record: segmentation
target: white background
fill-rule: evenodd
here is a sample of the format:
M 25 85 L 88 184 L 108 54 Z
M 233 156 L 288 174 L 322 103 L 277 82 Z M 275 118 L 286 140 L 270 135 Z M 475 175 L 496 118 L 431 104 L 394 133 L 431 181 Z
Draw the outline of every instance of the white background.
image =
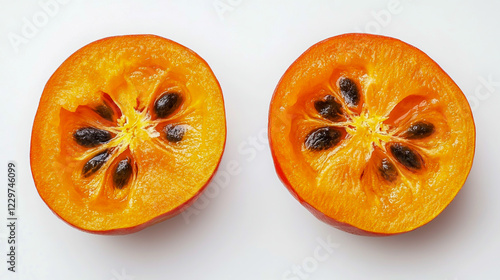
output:
M 473 279 L 500 279 L 500 188 L 499 184 L 500 140 L 500 82 L 500 47 L 500 1 L 391 1 L 270 1 L 266 0 L 130 1 L 87 1 L 67 0 L 45 12 L 42 2 L 0 0 L 0 7 L 0 259 L 0 279 L 101 279 L 105 280 L 158 279 L 428 279 L 454 280 Z M 426 226 L 406 234 L 384 238 L 362 237 L 342 232 L 317 220 L 291 196 L 276 176 L 267 141 L 261 137 L 266 132 L 268 107 L 274 89 L 284 71 L 299 55 L 316 42 L 338 34 L 362 31 L 396 37 L 421 49 L 442 66 L 461 88 L 471 102 L 477 127 L 477 145 L 474 165 L 466 183 L 456 198 L 442 214 Z M 50 76 L 69 55 L 87 43 L 107 36 L 139 33 L 156 34 L 176 41 L 194 50 L 208 62 L 220 81 L 225 96 L 228 133 L 226 150 L 217 176 L 219 185 L 215 185 L 206 205 L 198 204 L 201 209 L 191 216 L 180 215 L 135 234 L 123 236 L 101 236 L 84 233 L 69 226 L 55 216 L 38 196 L 30 173 L 29 152 L 32 123 L 44 85 Z M 18 254 L 16 273 L 7 272 L 6 188 L 7 162 L 13 160 L 18 164 Z M 321 240 L 329 240 L 337 245 L 330 252 L 318 248 Z M 227 176 L 228 162 L 237 162 L 240 171 Z M 231 9 L 217 11 L 214 5 L 222 3 Z M 10 42 L 16 36 L 24 38 L 21 42 Z M 314 250 L 322 250 L 320 260 Z M 36 29 L 25 31 L 31 23 Z M 303 274 L 293 274 L 300 269 Z

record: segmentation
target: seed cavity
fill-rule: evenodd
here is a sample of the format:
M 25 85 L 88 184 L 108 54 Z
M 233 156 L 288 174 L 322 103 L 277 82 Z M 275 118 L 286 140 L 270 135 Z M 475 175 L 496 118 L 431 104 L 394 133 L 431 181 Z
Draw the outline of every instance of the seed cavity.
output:
M 176 92 L 164 92 L 155 102 L 154 107 L 154 111 L 157 117 L 162 118 L 168 117 L 171 114 L 178 108 L 180 104 L 182 99 L 180 94 Z
M 164 130 L 166 135 L 166 138 L 169 142 L 176 143 L 182 140 L 185 134 L 186 130 L 185 126 L 183 125 L 175 125 L 169 124 L 171 125 L 167 125 Z
M 314 103 L 314 106 L 317 112 L 323 117 L 329 120 L 333 121 L 337 121 L 341 119 L 342 119 L 342 105 L 339 103 L 337 101 L 332 95 L 327 95 L 323 100 L 319 100 Z
M 80 145 L 84 147 L 95 147 L 108 142 L 112 137 L 111 133 L 105 130 L 100 129 L 92 127 L 85 127 L 77 130 L 73 135 L 74 140 Z
M 110 154 L 108 149 L 104 151 L 99 153 L 92 158 L 84 165 L 82 170 L 82 174 L 84 177 L 88 177 L 98 171 L 104 164 L 109 159 L 110 155 Z
M 341 77 L 339 80 L 339 86 L 341 94 L 349 107 L 354 107 L 358 105 L 360 98 L 359 92 L 357 87 L 355 83 L 350 79 L 345 77 Z
M 419 153 L 406 146 L 399 143 L 395 143 L 390 146 L 390 150 L 395 159 L 401 164 L 407 168 L 411 170 L 420 170 L 422 167 L 422 159 Z
M 396 168 L 392 162 L 391 162 L 386 158 L 382 159 L 382 160 L 378 170 L 384 179 L 390 182 L 392 182 L 396 180 L 398 175 L 397 169 Z
M 105 119 L 109 121 L 113 121 L 113 117 L 114 113 L 113 113 L 112 109 L 105 105 L 98 105 L 94 110 L 98 115 Z
M 421 139 L 425 138 L 429 136 L 434 132 L 435 128 L 433 124 L 428 122 L 420 121 L 411 125 L 408 129 L 403 135 L 405 138 L 410 139 Z
M 129 181 L 131 177 L 132 173 L 132 168 L 131 163 L 129 158 L 128 158 L 121 160 L 118 164 L 113 174 L 113 182 L 114 186 L 118 189 L 122 189 Z
M 307 136 L 305 141 L 305 145 L 307 149 L 315 151 L 325 150 L 330 148 L 334 146 L 339 143 L 341 139 L 342 133 L 336 129 L 332 127 L 321 127 L 310 132 Z

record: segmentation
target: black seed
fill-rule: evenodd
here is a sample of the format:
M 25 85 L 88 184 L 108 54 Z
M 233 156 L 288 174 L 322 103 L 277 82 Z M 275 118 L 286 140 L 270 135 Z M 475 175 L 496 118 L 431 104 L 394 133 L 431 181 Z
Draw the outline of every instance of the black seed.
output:
M 82 170 L 82 174 L 84 177 L 88 177 L 93 174 L 100 169 L 109 158 L 110 155 L 108 150 L 99 153 L 89 160 L 84 166 Z
M 96 107 L 94 111 L 98 114 L 103 118 L 110 121 L 113 121 L 113 117 L 114 113 L 113 113 L 112 109 L 105 105 L 100 105 Z
M 330 148 L 334 146 L 340 142 L 342 133 L 336 129 L 332 127 L 323 127 L 314 130 L 308 134 L 306 138 L 305 145 L 307 149 L 316 151 L 325 150 Z
M 407 168 L 411 170 L 418 170 L 422 168 L 422 161 L 421 157 L 417 152 L 410 148 L 398 143 L 390 145 L 390 151 L 397 161 Z
M 108 142 L 112 137 L 111 133 L 105 130 L 100 129 L 92 127 L 85 127 L 77 130 L 73 135 L 73 137 L 78 144 L 85 147 L 94 147 Z
M 118 189 L 122 189 L 129 181 L 131 177 L 132 173 L 132 166 L 131 166 L 129 158 L 128 158 L 121 160 L 118 164 L 113 175 L 113 180 L 114 186 Z
M 331 96 L 332 95 L 328 95 L 326 96 L 325 96 L 324 100 L 319 100 L 314 103 L 314 106 L 317 112 L 323 117 L 332 121 L 337 121 L 341 119 L 342 119 L 342 105 L 336 101 L 335 97 Z
M 355 83 L 350 79 L 349 78 L 341 77 L 339 80 L 339 85 L 340 91 L 345 101 L 349 107 L 354 107 L 358 105 L 360 98 L 359 92 L 357 87 Z
M 395 180 L 396 180 L 398 173 L 393 163 L 391 162 L 386 158 L 384 158 L 383 160 L 382 158 L 381 164 L 379 167 L 379 171 L 384 179 L 390 182 L 392 182 Z
M 156 101 L 154 105 L 154 110 L 156 115 L 160 118 L 164 118 L 168 116 L 176 110 L 179 106 L 181 102 L 181 98 L 180 94 L 175 92 L 171 93 L 165 92 L 167 93 L 162 94 Z
M 410 139 L 420 139 L 425 138 L 431 135 L 434 131 L 434 125 L 431 123 L 421 121 L 415 123 L 411 125 L 408 129 L 403 135 L 405 138 Z
M 166 134 L 166 139 L 170 142 L 176 143 L 182 140 L 185 133 L 186 132 L 186 128 L 182 125 L 167 125 L 164 130 Z

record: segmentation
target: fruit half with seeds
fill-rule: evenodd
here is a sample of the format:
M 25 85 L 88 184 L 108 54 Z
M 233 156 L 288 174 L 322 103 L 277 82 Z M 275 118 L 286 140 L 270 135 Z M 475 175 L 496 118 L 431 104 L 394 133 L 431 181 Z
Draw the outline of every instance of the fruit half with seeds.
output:
M 328 39 L 313 46 L 297 59 L 286 72 L 279 83 L 272 98 L 269 115 L 269 139 L 277 174 L 295 198 L 320 219 L 348 232 L 365 235 L 389 235 L 411 231 L 431 221 L 450 203 L 465 182 L 471 168 L 475 149 L 475 127 L 469 104 L 460 89 L 438 65 L 420 50 L 396 39 L 366 34 L 347 34 Z
M 49 80 L 43 92 L 33 126 L 31 145 L 31 169 L 39 195 L 55 213 L 71 225 L 88 232 L 108 234 L 120 234 L 133 232 L 179 213 L 194 201 L 211 179 L 219 164 L 224 148 L 226 136 L 224 103 L 221 89 L 211 69 L 203 59 L 187 48 L 167 39 L 151 35 L 133 35 L 107 38 L 92 43 L 77 51 L 60 66 Z

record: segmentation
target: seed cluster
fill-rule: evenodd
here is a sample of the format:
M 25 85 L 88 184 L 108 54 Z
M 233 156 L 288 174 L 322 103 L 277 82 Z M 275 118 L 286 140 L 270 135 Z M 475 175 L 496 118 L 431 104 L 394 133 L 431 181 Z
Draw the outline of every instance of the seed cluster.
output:
M 309 150 L 317 151 L 330 149 L 338 144 L 342 141 L 343 131 L 342 129 L 334 126 L 327 126 L 314 129 L 306 136 L 305 143 L 305 147 Z M 328 94 L 321 99 L 314 101 L 314 107 L 316 111 L 322 118 L 335 123 L 348 119 L 347 113 L 343 108 L 341 102 L 332 95 Z M 350 79 L 342 76 L 338 81 L 339 90 L 341 95 L 348 107 L 357 107 L 360 101 L 360 94 L 355 82 Z
M 85 148 L 95 148 L 109 143 L 116 136 L 108 130 L 90 126 L 86 126 L 76 129 L 73 134 L 73 139 L 75 143 Z M 182 95 L 178 92 L 163 92 L 154 102 L 152 108 L 153 114 L 156 119 L 165 119 L 172 116 L 182 103 Z M 133 157 L 115 155 L 115 157 L 121 158 L 113 168 L 111 176 L 114 187 L 119 190 L 128 185 L 133 177 L 134 171 Z M 105 150 L 99 149 L 83 166 L 81 174 L 85 178 L 90 177 L 102 168 L 114 155 L 118 149 L 115 147 L 107 147 Z M 169 124 L 163 128 L 164 135 L 164 139 L 172 143 L 177 143 L 183 140 L 187 129 L 185 125 L 179 124 Z M 116 122 L 117 117 L 116 113 L 105 100 L 103 103 L 92 109 L 99 117 L 107 121 Z M 114 101 L 106 94 L 104 99 L 108 99 L 109 103 Z M 120 107 L 114 106 L 116 109 Z
M 389 143 L 389 148 L 390 156 L 383 157 L 378 164 L 378 170 L 383 179 L 389 182 L 394 182 L 397 178 L 399 174 L 398 168 L 394 162 L 411 171 L 416 172 L 422 169 L 425 165 L 422 157 L 416 149 L 410 147 L 409 145 L 398 142 Z M 306 148 L 311 151 L 319 151 L 331 149 L 337 145 L 344 139 L 342 130 L 337 123 L 337 126 L 326 126 L 313 129 L 306 137 L 304 144 Z M 350 119 L 341 102 L 332 95 L 328 94 L 321 99 L 314 101 L 314 107 L 319 116 L 329 121 L 336 123 Z M 354 81 L 346 77 L 340 77 L 337 83 L 342 100 L 347 108 L 357 108 L 361 101 L 361 93 Z M 435 127 L 432 123 L 425 121 L 417 121 L 409 126 L 409 128 L 400 136 L 408 140 L 417 140 L 424 139 L 432 135 L 435 131 Z
M 170 116 L 180 106 L 182 102 L 182 98 L 179 92 L 166 92 L 161 95 L 154 103 L 154 112 L 158 118 L 166 118 Z M 186 131 L 185 125 L 178 124 L 170 124 L 165 127 L 163 131 L 165 135 L 166 140 L 172 143 L 180 142 L 183 138 Z

